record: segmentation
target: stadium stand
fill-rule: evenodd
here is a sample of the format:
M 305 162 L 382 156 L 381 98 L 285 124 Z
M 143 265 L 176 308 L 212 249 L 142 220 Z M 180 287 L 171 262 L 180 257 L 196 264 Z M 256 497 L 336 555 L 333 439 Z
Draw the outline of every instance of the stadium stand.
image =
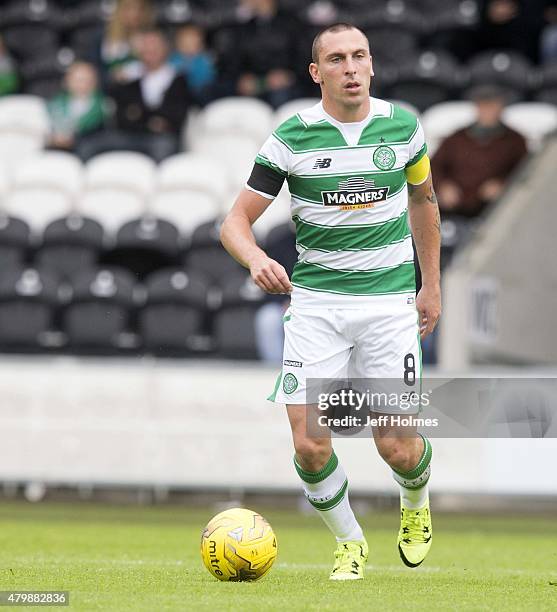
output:
M 439 103 L 430 107 L 422 114 L 421 119 L 422 124 L 427 140 L 429 153 L 434 154 L 442 140 L 458 129 L 462 128 L 472 123 L 475 118 L 475 111 L 474 104 L 470 101 L 462 101 L 458 100 Z
M 147 210 L 147 203 L 155 188 L 155 177 L 156 165 L 151 159 L 140 153 L 120 151 L 100 154 L 88 162 L 85 167 L 85 180 L 86 186 L 78 207 L 80 213 L 95 219 L 102 223 L 107 232 L 114 234 L 122 223 L 140 216 Z
M 184 236 L 189 237 L 197 226 L 217 216 L 221 210 L 223 202 L 230 187 L 230 177 L 226 167 L 218 167 L 210 156 L 192 153 L 182 153 L 165 159 L 159 166 L 157 174 L 157 185 L 156 192 L 150 201 L 149 212 L 173 223 L 178 227 Z
M 82 189 L 82 165 L 75 156 L 62 152 L 46 151 L 28 159 L 16 167 L 13 176 L 13 183 L 9 193 L 4 200 L 4 209 L 25 220 L 36 234 L 40 235 L 48 223 L 60 217 L 68 215 L 73 211 Z
M 192 272 L 187 273 L 181 268 L 165 268 L 151 274 L 145 281 L 146 300 L 138 315 L 138 330 L 145 348 L 157 354 L 190 352 L 200 347 L 199 338 L 203 333 L 205 317 L 208 305 L 208 286 L 207 279 Z M 162 326 L 161 321 L 166 322 Z
M 222 289 L 222 302 L 219 311 L 215 314 L 214 321 L 215 339 L 219 350 L 224 356 L 256 359 L 257 355 L 257 349 L 254 322 L 255 312 L 262 303 L 264 298 L 264 293 L 259 289 L 248 275 L 238 275 L 227 280 Z
M 138 340 L 129 332 L 136 303 L 135 278 L 131 272 L 122 269 L 104 267 L 82 270 L 71 279 L 71 301 L 63 307 L 61 313 L 61 321 L 62 329 L 67 338 L 68 346 L 83 352 L 117 353 L 120 349 L 134 348 Z
M 0 216 L 0 260 L 4 269 L 10 269 L 15 268 L 23 264 L 26 258 L 28 251 L 31 247 L 31 233 L 29 225 L 22 220 L 2 213 Z
M 141 281 L 150 273 L 164 267 L 177 264 L 181 245 L 179 231 L 173 224 L 165 220 L 151 217 L 143 217 L 124 224 L 118 231 L 114 247 L 104 254 L 102 261 L 105 265 L 118 265 L 131 271 L 137 279 Z
M 4 268 L 0 277 L 0 346 L 4 350 L 18 349 L 28 351 L 38 351 L 49 346 L 49 333 L 54 327 L 55 316 L 60 303 L 59 282 L 56 276 L 48 272 L 32 268 L 16 266 Z
M 42 236 L 42 242 L 35 255 L 34 264 L 41 269 L 50 270 L 64 280 L 69 280 L 82 270 L 94 267 L 97 263 L 104 244 L 104 230 L 101 224 L 94 220 L 76 215 L 72 215 L 53 221 L 47 225 Z
M 115 14 L 115 1 L 66 2 L 27 0 L 0 6 L 0 33 L 19 70 L 20 93 L 0 97 L 0 253 L 13 281 L 26 264 L 35 266 L 62 295 L 62 311 L 45 327 L 68 331 L 68 350 L 91 350 L 82 306 L 98 307 L 102 296 L 78 283 L 115 286 L 118 312 L 99 336 L 99 344 L 109 351 L 122 346 L 150 351 L 206 352 L 209 347 L 222 354 L 253 355 L 252 332 L 245 313 L 257 302 L 238 298 L 247 273 L 224 252 L 217 238 L 220 221 L 249 175 L 254 156 L 270 131 L 292 114 L 317 102 L 317 91 L 308 78 L 298 97 L 274 108 L 258 98 L 231 96 L 231 90 L 217 87 L 206 105 L 192 109 L 183 130 L 182 151 L 157 164 L 144 155 L 127 151 L 101 153 L 83 165 L 73 154 L 45 150 L 52 131 L 46 101 L 57 91 L 64 72 L 74 59 L 97 62 L 101 38 Z M 486 49 L 463 43 L 475 40 L 483 18 L 482 3 L 471 0 L 449 0 L 441 5 L 433 0 L 348 1 L 324 3 L 286 0 L 279 5 L 300 20 L 309 45 L 312 34 L 332 20 L 354 20 L 370 37 L 375 63 L 374 95 L 388 98 L 421 116 L 431 155 L 444 137 L 474 121 L 473 105 L 465 98 L 473 85 L 492 83 L 503 85 L 516 102 L 505 109 L 504 121 L 526 137 L 531 154 L 541 151 L 557 127 L 557 81 L 554 63 L 536 67 L 520 46 Z M 194 20 L 206 30 L 208 47 L 221 69 L 242 19 L 236 0 L 203 2 L 171 0 L 155 4 L 154 20 L 171 38 L 176 27 Z M 289 221 L 288 194 L 284 189 L 253 228 L 262 246 L 271 230 Z M 469 229 L 447 220 L 442 226 L 445 261 L 469 239 Z M 182 323 L 188 331 L 181 336 L 153 326 L 160 308 L 166 308 L 169 329 Z M 245 337 L 229 338 L 225 329 L 236 316 Z M 60 332 L 49 348 L 63 343 Z M 147 301 L 143 306 L 139 297 L 146 290 Z

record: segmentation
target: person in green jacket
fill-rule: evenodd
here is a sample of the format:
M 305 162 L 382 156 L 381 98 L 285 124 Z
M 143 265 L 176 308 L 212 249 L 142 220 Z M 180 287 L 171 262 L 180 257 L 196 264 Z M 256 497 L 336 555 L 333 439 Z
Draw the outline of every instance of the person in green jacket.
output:
M 77 60 L 68 69 L 64 79 L 63 90 L 49 102 L 48 107 L 51 123 L 51 131 L 48 146 L 53 148 L 72 151 L 76 146 L 78 140 L 85 138 L 90 134 L 97 131 L 103 127 L 106 119 L 106 100 L 98 88 L 98 78 L 96 68 L 91 64 Z
M 13 60 L 2 38 L 0 36 L 0 96 L 16 93 L 19 87 L 19 80 L 16 68 Z

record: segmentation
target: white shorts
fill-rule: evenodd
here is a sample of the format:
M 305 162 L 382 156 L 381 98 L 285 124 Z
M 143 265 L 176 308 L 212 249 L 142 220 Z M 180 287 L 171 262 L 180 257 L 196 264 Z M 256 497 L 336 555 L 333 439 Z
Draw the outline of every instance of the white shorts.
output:
M 285 404 L 309 404 L 306 394 L 308 379 L 332 379 L 336 380 L 359 379 L 410 381 L 412 385 L 408 390 L 420 393 L 419 387 L 422 367 L 418 320 L 414 297 L 399 295 L 377 300 L 376 304 L 365 309 L 308 309 L 293 307 L 287 310 L 284 319 L 285 339 L 282 370 L 269 400 Z

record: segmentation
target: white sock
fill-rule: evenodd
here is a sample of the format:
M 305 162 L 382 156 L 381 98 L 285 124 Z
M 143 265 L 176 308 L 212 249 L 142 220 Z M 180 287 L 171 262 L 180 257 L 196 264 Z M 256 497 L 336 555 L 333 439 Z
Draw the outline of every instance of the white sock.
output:
M 428 483 L 431 471 L 431 466 L 432 448 L 428 439 L 422 436 L 424 443 L 424 449 L 421 457 L 415 468 L 407 472 L 402 472 L 393 470 L 393 476 L 398 483 L 400 488 L 400 497 L 402 506 L 409 509 L 420 509 L 424 507 L 429 500 Z
M 408 509 L 421 509 L 427 504 L 429 497 L 428 486 L 426 485 L 419 489 L 409 489 L 401 485 L 400 486 L 400 497 L 402 506 Z
M 338 541 L 360 540 L 364 539 L 362 530 L 355 517 L 350 505 L 347 491 L 348 483 L 345 473 L 333 450 L 330 458 L 324 467 L 318 472 L 308 472 L 302 469 L 294 459 L 295 467 L 302 481 L 306 496 L 311 505 L 315 508 Z

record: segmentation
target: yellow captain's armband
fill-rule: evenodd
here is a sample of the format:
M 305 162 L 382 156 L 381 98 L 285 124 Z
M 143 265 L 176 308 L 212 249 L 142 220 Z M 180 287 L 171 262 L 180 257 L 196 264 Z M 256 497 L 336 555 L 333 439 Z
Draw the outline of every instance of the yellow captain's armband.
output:
M 429 174 L 430 170 L 430 162 L 429 158 L 426 154 L 418 161 L 412 165 L 405 168 L 405 172 L 407 180 L 407 182 L 413 185 L 418 185 L 424 182 L 427 178 Z

